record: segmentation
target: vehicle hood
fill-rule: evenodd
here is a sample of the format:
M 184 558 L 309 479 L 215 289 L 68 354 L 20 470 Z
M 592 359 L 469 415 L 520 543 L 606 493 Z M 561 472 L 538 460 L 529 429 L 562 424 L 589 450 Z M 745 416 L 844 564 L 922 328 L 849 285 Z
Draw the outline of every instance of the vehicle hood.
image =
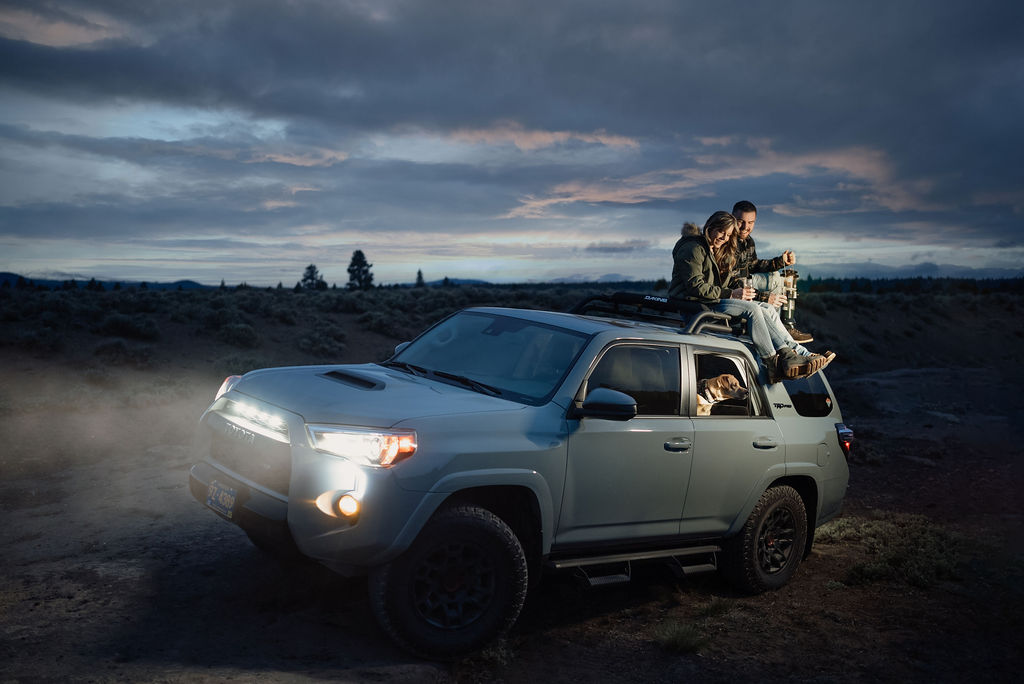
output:
M 478 393 L 474 391 L 372 364 L 355 365 L 307 366 L 264 369 L 247 373 L 232 390 L 232 394 L 243 394 L 302 416 L 306 422 L 343 424 L 373 427 L 390 427 L 401 421 L 429 416 L 523 409 L 522 404 Z

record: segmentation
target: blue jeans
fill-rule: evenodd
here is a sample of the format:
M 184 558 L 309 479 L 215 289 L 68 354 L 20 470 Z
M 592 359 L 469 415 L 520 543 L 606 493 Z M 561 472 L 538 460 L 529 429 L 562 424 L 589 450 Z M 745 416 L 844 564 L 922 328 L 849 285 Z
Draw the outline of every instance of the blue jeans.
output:
M 764 291 L 773 294 L 783 294 L 783 281 L 777 272 L 763 272 L 750 274 L 753 282 L 753 287 L 759 291 Z
M 716 311 L 743 318 L 747 323 L 751 338 L 759 355 L 763 358 L 768 358 L 774 355 L 778 349 L 789 347 L 802 356 L 811 355 L 807 349 L 795 342 L 781 321 L 777 311 L 771 306 L 765 307 L 756 302 L 736 299 L 723 299 L 710 308 Z

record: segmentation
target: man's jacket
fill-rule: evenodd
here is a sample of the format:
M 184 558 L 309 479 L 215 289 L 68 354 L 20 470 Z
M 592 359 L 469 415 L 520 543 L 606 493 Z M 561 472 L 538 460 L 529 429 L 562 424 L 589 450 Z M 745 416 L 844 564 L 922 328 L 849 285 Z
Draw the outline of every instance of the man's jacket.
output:
M 757 258 L 755 243 L 752 236 L 738 241 L 738 248 L 735 268 L 731 275 L 734 283 L 753 273 L 771 272 L 781 270 L 785 265 L 782 256 L 767 260 L 762 260 Z
M 721 278 L 718 267 L 711 254 L 710 245 L 703 235 L 688 235 L 680 238 L 673 249 L 673 271 L 668 293 L 671 298 L 683 298 L 707 304 L 717 304 L 720 300 L 729 296 L 729 290 L 721 285 Z

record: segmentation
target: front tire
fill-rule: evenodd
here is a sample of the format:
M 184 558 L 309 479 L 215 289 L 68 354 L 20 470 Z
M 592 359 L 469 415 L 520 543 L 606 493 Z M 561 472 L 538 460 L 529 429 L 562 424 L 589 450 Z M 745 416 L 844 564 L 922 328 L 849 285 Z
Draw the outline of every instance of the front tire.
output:
M 528 580 L 526 556 L 515 534 L 505 522 L 486 509 L 465 505 L 441 510 L 424 528 L 410 548 L 392 562 L 374 569 L 369 576 L 370 599 L 374 614 L 384 630 L 400 645 L 418 655 L 433 659 L 448 659 L 477 649 L 504 633 L 515 623 L 525 599 Z
M 739 533 L 724 543 L 725 564 L 722 571 L 732 584 L 745 593 L 759 593 L 780 588 L 790 580 L 803 557 L 807 536 L 807 513 L 802 498 L 791 486 L 770 487 L 762 496 Z

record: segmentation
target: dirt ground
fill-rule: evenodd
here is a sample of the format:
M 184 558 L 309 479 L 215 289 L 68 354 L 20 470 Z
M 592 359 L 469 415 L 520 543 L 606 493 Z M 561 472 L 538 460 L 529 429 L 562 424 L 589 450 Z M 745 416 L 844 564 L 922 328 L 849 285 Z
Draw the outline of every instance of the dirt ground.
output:
M 314 565 L 279 563 L 254 548 L 240 530 L 216 517 L 191 497 L 187 485 L 192 427 L 224 375 L 213 368 L 223 349 L 168 326 L 147 368 L 105 366 L 88 353 L 94 342 L 85 331 L 58 355 L 0 346 L 0 682 L 93 681 L 168 682 L 460 682 L 895 681 L 905 682 L 1018 681 L 1024 654 L 1024 526 L 1020 493 L 1024 478 L 1020 433 L 1024 409 L 1015 394 L 1024 373 L 981 358 L 967 364 L 831 374 L 846 420 L 858 433 L 845 509 L 829 538 L 820 539 L 790 585 L 755 597 L 738 596 L 714 574 L 680 579 L 662 564 L 637 567 L 631 584 L 589 589 L 571 576 L 546 576 L 506 641 L 456 663 L 440 664 L 414 658 L 393 646 L 372 618 L 363 582 L 339 578 Z M 351 317 L 336 317 L 350 331 L 345 361 L 380 360 L 396 340 L 358 331 Z M 906 527 L 902 540 L 881 541 L 864 532 L 876 520 Z M 304 363 L 286 350 L 286 332 L 269 336 L 263 353 Z M 945 571 L 922 579 L 911 572 L 915 559 Z M 862 532 L 843 539 L 847 527 Z

